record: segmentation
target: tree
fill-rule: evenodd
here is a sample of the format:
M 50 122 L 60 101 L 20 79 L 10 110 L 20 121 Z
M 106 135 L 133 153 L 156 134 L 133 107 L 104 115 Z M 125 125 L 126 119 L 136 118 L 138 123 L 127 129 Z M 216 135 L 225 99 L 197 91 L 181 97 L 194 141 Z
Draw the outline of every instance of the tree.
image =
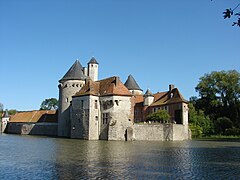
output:
M 221 117 L 217 119 L 215 123 L 216 129 L 218 134 L 220 134 L 225 133 L 226 129 L 231 129 L 233 127 L 233 123 L 232 122 L 229 118 L 225 117 Z
M 8 114 L 11 115 L 15 115 L 17 112 L 17 110 L 15 109 L 10 109 L 9 111 L 8 109 Z
M 213 124 L 208 116 L 206 116 L 202 110 L 196 110 L 193 104 L 190 101 L 189 106 L 189 118 L 190 128 L 192 132 L 192 136 L 194 137 L 198 137 L 205 136 L 212 134 L 214 130 L 213 125 Z
M 229 8 L 224 11 L 223 14 L 224 19 L 231 18 L 233 16 L 234 16 L 238 19 L 237 20 L 233 22 L 232 26 L 236 26 L 235 25 L 240 27 L 240 12 L 236 12 L 236 10 L 240 5 L 240 3 L 238 3 L 233 9 Z
M 2 116 L 4 107 L 2 103 L 0 103 L 0 119 L 2 119 Z
M 158 110 L 157 112 L 149 114 L 146 118 L 147 120 L 152 121 L 164 122 L 168 122 L 170 118 L 170 117 L 169 113 L 165 110 Z
M 55 98 L 48 98 L 50 99 L 46 99 L 41 103 L 40 110 L 57 110 L 58 108 L 58 100 Z
M 196 109 L 202 109 L 206 115 L 208 115 L 211 119 L 216 121 L 218 117 L 227 117 L 233 122 L 235 126 L 240 126 L 240 73 L 235 70 L 231 70 L 229 71 L 211 72 L 210 74 L 206 74 L 202 77 L 200 79 L 199 83 L 195 89 L 199 94 L 200 98 L 196 100 Z

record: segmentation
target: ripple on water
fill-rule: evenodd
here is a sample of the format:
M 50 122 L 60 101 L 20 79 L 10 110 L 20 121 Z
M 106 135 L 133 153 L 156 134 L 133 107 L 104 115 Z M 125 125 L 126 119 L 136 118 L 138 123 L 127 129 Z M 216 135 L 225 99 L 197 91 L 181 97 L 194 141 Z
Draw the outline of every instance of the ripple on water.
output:
M 240 146 L 239 142 L 190 141 L 170 142 L 123 142 L 101 141 L 87 141 L 67 139 L 26 136 L 6 135 L 0 137 L 0 179 L 92 179 L 185 179 L 240 179 Z

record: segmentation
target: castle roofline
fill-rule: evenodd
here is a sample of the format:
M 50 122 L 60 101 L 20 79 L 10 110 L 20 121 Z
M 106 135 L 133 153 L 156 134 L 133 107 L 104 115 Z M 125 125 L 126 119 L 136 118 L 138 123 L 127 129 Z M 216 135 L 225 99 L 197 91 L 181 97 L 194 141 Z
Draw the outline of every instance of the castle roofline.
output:
M 99 64 L 95 58 L 93 56 L 88 63 L 89 64 Z
M 112 77 L 101 80 L 95 82 L 91 80 L 88 81 L 85 85 L 79 92 L 74 95 L 74 97 L 79 96 L 93 95 L 98 96 L 115 96 L 113 95 L 120 96 L 133 96 L 120 80 L 119 77 L 114 76 Z
M 128 78 L 124 84 L 128 89 L 129 90 L 141 90 L 142 92 L 142 90 L 139 86 L 136 81 L 131 74 L 130 76 L 129 74 Z
M 83 73 L 83 68 L 79 61 L 77 60 L 76 59 L 75 63 L 74 63 L 63 77 L 63 78 L 59 80 L 60 83 L 68 80 L 83 80 L 87 79 L 87 75 L 86 77 Z

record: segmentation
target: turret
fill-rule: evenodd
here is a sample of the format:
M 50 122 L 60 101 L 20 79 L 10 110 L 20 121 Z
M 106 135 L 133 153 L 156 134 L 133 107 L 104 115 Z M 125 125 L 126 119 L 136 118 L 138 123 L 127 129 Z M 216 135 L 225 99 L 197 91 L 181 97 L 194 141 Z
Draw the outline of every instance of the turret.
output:
M 90 61 L 88 63 L 88 76 L 94 81 L 98 81 L 98 63 L 94 57 L 92 57 Z
M 154 99 L 154 97 L 150 90 L 148 88 L 146 92 L 144 95 L 144 106 L 149 106 L 153 103 Z
M 77 59 L 75 62 L 63 77 L 63 78 L 59 80 L 59 86 L 58 84 L 59 90 L 59 99 L 58 120 L 58 136 L 67 137 L 71 136 L 70 135 L 70 107 L 72 99 L 72 96 L 76 93 L 82 88 L 85 83 L 85 81 L 88 77 L 83 74 L 83 69 L 79 61 Z
M 124 84 L 133 95 L 142 95 L 143 93 L 143 91 L 139 86 L 135 80 L 132 75 L 129 75 L 127 80 L 126 80 L 125 84 Z

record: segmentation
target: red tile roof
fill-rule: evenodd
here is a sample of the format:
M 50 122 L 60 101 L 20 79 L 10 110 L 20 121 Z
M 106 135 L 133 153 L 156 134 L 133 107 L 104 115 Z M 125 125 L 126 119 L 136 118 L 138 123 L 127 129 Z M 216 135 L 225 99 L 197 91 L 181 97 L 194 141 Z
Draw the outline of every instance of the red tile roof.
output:
M 179 103 L 183 102 L 187 103 L 187 100 L 185 100 L 177 88 L 175 88 L 171 91 L 165 92 L 162 94 L 161 95 L 157 100 L 153 100 L 155 101 L 150 105 L 153 106 L 165 105 L 168 104 Z
M 98 81 L 95 82 L 91 80 L 89 80 L 81 90 L 74 95 L 74 97 L 79 96 L 89 95 L 104 96 L 113 95 L 128 96 L 132 96 L 132 95 L 129 91 L 119 79 L 119 77 L 112 77 Z
M 33 110 L 35 111 L 31 111 L 17 112 L 16 114 L 12 116 L 11 117 L 9 122 L 26 122 L 30 123 L 43 122 L 49 122 L 56 123 L 58 122 L 57 117 L 57 111 L 53 110 Z

